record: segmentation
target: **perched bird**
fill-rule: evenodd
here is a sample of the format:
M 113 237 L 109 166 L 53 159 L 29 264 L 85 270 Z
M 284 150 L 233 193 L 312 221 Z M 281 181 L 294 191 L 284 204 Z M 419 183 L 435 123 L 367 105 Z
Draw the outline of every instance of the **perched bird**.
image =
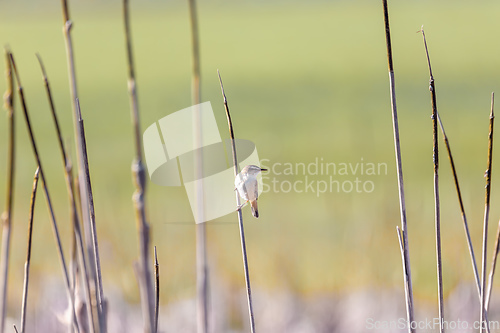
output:
M 241 209 L 247 202 L 250 202 L 252 214 L 257 219 L 259 216 L 257 204 L 258 194 L 258 185 L 257 176 L 259 172 L 263 171 L 267 171 L 267 169 L 263 169 L 258 166 L 254 165 L 246 165 L 242 170 L 235 178 L 235 190 L 237 190 L 240 196 L 244 201 L 237 209 Z

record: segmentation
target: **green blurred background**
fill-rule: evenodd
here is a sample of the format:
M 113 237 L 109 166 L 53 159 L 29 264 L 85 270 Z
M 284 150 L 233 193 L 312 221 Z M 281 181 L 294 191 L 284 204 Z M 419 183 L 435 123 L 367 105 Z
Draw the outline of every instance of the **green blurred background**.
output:
M 358 177 L 375 185 L 373 193 L 267 193 L 259 201 L 261 217 L 255 221 L 246 207 L 244 214 L 252 286 L 258 290 L 287 290 L 304 296 L 382 288 L 402 290 L 401 262 L 395 227 L 400 224 L 382 9 L 381 1 L 199 1 L 199 23 L 201 43 L 202 101 L 211 101 L 222 137 L 229 138 L 216 72 L 219 68 L 223 77 L 237 137 L 255 141 L 261 159 L 268 159 L 267 166 L 277 163 L 310 163 L 317 159 L 334 163 L 387 163 L 388 174 Z M 390 2 L 390 12 L 408 215 L 410 251 L 416 299 L 432 301 L 436 298 L 432 172 L 432 134 L 428 76 L 420 27 L 425 26 L 436 83 L 439 109 L 454 152 L 476 253 L 480 254 L 490 93 L 499 90 L 500 4 L 494 1 L 475 3 L 468 1 Z M 128 100 L 121 1 L 71 1 L 70 5 L 80 99 L 85 124 L 105 287 L 119 286 L 131 303 L 139 299 L 132 264 L 139 252 L 131 197 L 133 190 L 130 167 L 134 152 Z M 69 215 L 61 159 L 35 53 L 39 52 L 45 63 L 65 137 L 74 157 L 73 131 L 61 13 L 58 1 L 3 1 L 0 7 L 0 43 L 10 45 L 19 68 L 64 242 L 66 256 L 70 249 Z M 191 45 L 187 4 L 182 1 L 132 1 L 132 27 L 142 125 L 143 129 L 165 115 L 190 106 Z M 146 209 L 152 226 L 152 243 L 157 246 L 161 266 L 162 300 L 167 303 L 195 296 L 195 226 L 184 188 L 162 187 L 149 183 Z M 15 314 L 21 297 L 29 200 L 35 164 L 17 99 L 17 153 L 15 203 L 9 297 Z M 474 283 L 450 168 L 443 149 L 441 164 L 442 223 L 445 295 L 461 282 Z M 244 290 L 244 281 L 236 213 L 207 224 L 211 279 L 231 290 Z M 36 207 L 32 266 L 33 296 L 46 275 L 61 276 L 44 198 L 40 192 Z M 498 158 L 494 156 L 490 234 L 493 238 L 500 213 L 500 176 L 495 172 Z M 0 189 L 5 188 L 7 142 L 6 121 L 0 121 Z M 278 182 L 304 180 L 304 175 L 277 175 L 269 172 L 268 179 L 277 178 Z M 333 176 L 339 181 L 352 181 L 356 176 Z M 5 202 L 5 190 L 0 191 L 0 203 Z M 326 176 L 313 176 L 309 179 L 328 180 Z M 0 91 L 5 91 L 5 79 L 1 79 Z

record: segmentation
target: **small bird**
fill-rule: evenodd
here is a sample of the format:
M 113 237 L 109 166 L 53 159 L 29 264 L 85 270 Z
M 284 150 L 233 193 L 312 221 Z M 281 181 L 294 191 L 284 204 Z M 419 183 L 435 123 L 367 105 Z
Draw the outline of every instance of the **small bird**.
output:
M 242 170 L 235 178 L 235 190 L 237 190 L 240 196 L 245 202 L 236 209 L 240 209 L 248 202 L 250 202 L 252 214 L 257 219 L 259 216 L 257 204 L 258 194 L 258 185 L 257 176 L 259 172 L 263 171 L 267 171 L 267 169 L 263 169 L 258 166 L 254 165 L 246 165 Z

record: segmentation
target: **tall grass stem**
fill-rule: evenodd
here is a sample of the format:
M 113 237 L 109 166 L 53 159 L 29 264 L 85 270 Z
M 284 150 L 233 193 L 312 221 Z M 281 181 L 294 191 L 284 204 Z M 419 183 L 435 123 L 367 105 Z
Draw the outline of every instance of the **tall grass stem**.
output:
M 406 304 L 407 316 L 407 320 L 410 324 L 407 329 L 411 333 L 415 331 L 411 325 L 414 321 L 413 294 L 409 248 L 407 224 L 405 196 L 404 188 L 402 162 L 401 154 L 399 128 L 396 100 L 395 80 L 392 51 L 391 35 L 390 31 L 388 7 L 387 0 L 382 0 L 384 12 L 386 42 L 388 65 L 392 114 L 395 152 L 399 194 L 399 198 L 401 225 L 402 241 L 403 248 L 402 255 L 404 274 L 403 273 L 404 280 Z
M 140 289 L 141 293 L 141 298 L 142 310 L 144 318 L 144 327 L 146 332 L 155 332 L 154 315 L 154 295 L 150 267 L 149 253 L 150 247 L 150 227 L 146 220 L 145 201 L 145 195 L 146 181 L 145 170 L 142 158 L 142 146 L 140 122 L 138 101 L 132 47 L 132 42 L 130 25 L 129 0 L 123 0 L 123 14 L 128 65 L 128 88 L 135 143 L 135 158 L 132 164 L 132 172 L 135 188 L 133 198 L 139 242 L 139 274 L 143 276 L 137 282 L 144 284 Z
M 73 23 L 70 18 L 70 14 L 68 0 L 61 0 L 63 16 L 63 31 L 65 39 L 69 80 L 71 96 L 71 102 L 73 114 L 75 142 L 77 154 L 78 176 L 78 180 L 81 185 L 86 183 L 85 176 L 84 155 L 81 139 L 80 127 L 77 112 L 77 106 L 78 94 L 76 74 L 75 57 L 71 32 L 72 32 Z M 87 186 L 79 186 L 80 193 L 79 197 L 81 202 L 82 221 L 85 235 L 84 240 L 87 248 L 91 283 L 97 291 L 99 297 L 97 301 L 99 312 L 99 318 L 102 318 L 104 313 L 103 304 L 103 294 L 101 270 L 99 266 L 98 251 L 94 246 L 97 244 L 95 222 L 91 220 L 90 204 L 88 200 L 90 196 Z M 100 325 L 106 325 L 104 320 Z
M 483 236 L 482 259 L 481 303 L 480 314 L 480 333 L 482 333 L 485 327 L 489 326 L 488 322 L 485 323 L 487 313 L 486 312 L 486 277 L 487 255 L 488 222 L 489 218 L 490 206 L 491 182 L 492 166 L 493 141 L 494 119 L 494 93 L 491 94 L 491 108 L 489 122 L 488 149 L 487 168 L 485 174 L 486 181 L 485 192 L 485 206 L 483 228 Z
M 12 218 L 14 191 L 15 165 L 15 127 L 14 98 L 13 94 L 14 88 L 14 79 L 12 73 L 12 68 L 10 58 L 10 52 L 6 47 L 5 51 L 7 88 L 4 97 L 4 106 L 7 112 L 8 132 L 7 172 L 6 202 L 5 209 L 1 217 L 2 227 L 2 242 L 0 256 L 0 333 L 4 332 L 7 304 L 8 282 L 8 276 L 10 257 L 10 248 L 12 228 Z
M 43 183 L 43 188 L 51 220 L 56 244 L 61 265 L 68 299 L 74 322 L 75 331 L 80 332 L 79 326 L 76 320 L 74 309 L 74 298 L 72 292 L 66 263 L 65 259 L 58 227 L 51 199 L 48 188 L 47 180 L 44 173 L 43 168 L 33 132 L 23 89 L 14 59 L 13 54 L 10 52 L 10 59 L 17 83 L 17 88 L 20 98 L 26 124 L 36 163 L 38 164 L 40 176 Z
M 196 224 L 196 256 L 197 278 L 197 333 L 209 333 L 209 272 L 207 256 L 207 244 L 206 227 L 205 223 L 201 222 Z M 198 147 L 202 146 L 201 127 L 201 110 L 198 106 L 201 102 L 201 90 L 200 57 L 198 20 L 196 0 L 188 0 L 191 30 L 192 62 L 191 97 L 193 107 L 195 105 L 195 115 L 193 119 L 194 144 Z M 195 195 L 197 220 L 204 221 L 203 186 L 201 182 L 197 182 Z M 201 149 L 197 149 L 194 158 L 194 164 L 196 179 L 202 179 L 203 153 Z
M 444 327 L 443 323 L 444 319 L 443 284 L 442 267 L 442 256 L 441 233 L 440 199 L 439 194 L 439 153 L 438 130 L 438 120 L 437 101 L 435 83 L 432 71 L 425 33 L 422 26 L 421 31 L 423 38 L 430 78 L 429 81 L 429 88 L 431 96 L 432 116 L 431 115 L 433 130 L 433 154 L 434 176 L 434 188 L 435 210 L 435 226 L 436 248 L 437 275 L 438 295 L 438 306 L 440 325 L 440 332 L 444 333 Z
M 245 237 L 242 213 L 239 194 L 235 190 L 236 196 L 236 204 L 238 208 L 237 212 L 238 214 L 238 219 L 243 260 L 245 279 L 247 295 L 247 299 L 251 332 L 254 333 L 255 331 L 255 324 L 253 308 L 251 287 L 250 282 L 247 254 Z M 224 106 L 228 123 L 229 131 L 230 135 L 234 170 L 235 177 L 239 174 L 239 169 L 236 151 L 234 131 L 230 114 L 226 96 L 223 85 L 221 77 L 219 71 L 217 71 L 221 88 L 223 99 Z
M 158 331 L 159 306 L 160 300 L 160 267 L 157 256 L 157 250 L 155 245 L 154 249 L 154 253 L 155 281 L 155 315 L 154 332 L 157 333 Z
M 27 255 L 24 270 L 23 293 L 22 305 L 21 312 L 21 333 L 25 333 L 25 329 L 27 302 L 28 294 L 29 278 L 31 258 L 32 241 L 33 227 L 34 213 L 37 189 L 39 177 L 39 168 L 37 168 L 34 177 L 33 187 L 32 190 L 30 204 L 29 219 L 28 236 Z
M 37 54 L 37 58 L 39 62 L 50 108 L 52 117 L 55 127 L 64 168 L 65 179 L 71 212 L 71 216 L 73 228 L 73 236 L 77 252 L 84 287 L 89 325 L 91 332 L 95 332 L 100 328 L 99 321 L 99 310 L 97 307 L 97 301 L 98 297 L 96 288 L 91 287 L 89 279 L 89 272 L 87 262 L 78 214 L 75 196 L 75 192 L 73 182 L 71 159 L 67 155 L 58 118 L 55 107 L 49 82 L 41 56 Z M 76 282 L 76 275 L 74 282 Z

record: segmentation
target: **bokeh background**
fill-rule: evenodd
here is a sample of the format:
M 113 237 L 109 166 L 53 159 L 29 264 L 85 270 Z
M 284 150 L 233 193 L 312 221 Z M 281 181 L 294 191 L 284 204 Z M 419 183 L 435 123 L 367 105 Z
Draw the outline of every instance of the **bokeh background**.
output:
M 273 191 L 263 194 L 259 202 L 261 217 L 255 220 L 247 207 L 244 212 L 251 279 L 257 304 L 284 294 L 284 304 L 325 304 L 299 311 L 303 315 L 324 311 L 328 321 L 342 321 L 335 310 L 346 307 L 350 296 L 377 309 L 381 304 L 365 300 L 384 298 L 396 317 L 404 316 L 401 260 L 395 228 L 400 224 L 382 9 L 381 1 L 198 1 L 201 46 L 202 100 L 211 102 L 222 138 L 229 138 L 216 70 L 221 70 L 237 137 L 254 141 L 268 168 L 277 163 L 366 163 L 387 163 L 387 175 L 332 175 L 336 181 L 372 181 L 375 189 L 370 193 L 336 191 L 324 193 Z M 437 297 L 433 207 L 432 130 L 428 73 L 421 34 L 416 33 L 424 24 L 436 82 L 439 110 L 451 142 L 478 260 L 481 243 L 490 92 L 500 90 L 499 4 L 494 1 L 424 1 L 412 2 L 390 1 L 390 13 L 408 216 L 410 250 L 416 306 L 437 316 Z M 138 252 L 132 197 L 133 188 L 130 171 L 133 147 L 126 77 L 126 64 L 121 1 L 70 1 L 80 100 L 85 124 L 105 287 L 131 308 L 138 303 L 138 290 L 132 266 Z M 70 250 L 69 210 L 57 141 L 35 53 L 39 52 L 45 63 L 65 137 L 75 157 L 72 120 L 60 2 L 21 0 L 0 3 L 0 44 L 10 45 L 19 68 L 61 230 L 67 256 Z M 131 1 L 131 14 L 142 129 L 168 114 L 190 106 L 191 49 L 188 10 L 186 1 Z M 194 312 L 195 282 L 195 227 L 184 187 L 161 187 L 148 182 L 147 209 L 152 229 L 152 244 L 157 246 L 161 269 L 161 298 L 163 309 L 185 308 Z M 214 311 L 228 312 L 225 327 L 236 332 L 246 327 L 243 271 L 236 213 L 207 224 L 208 244 Z M 17 138 L 16 187 L 8 316 L 19 318 L 31 186 L 35 165 L 17 98 Z M 444 289 L 446 298 L 464 288 L 475 293 L 473 276 L 449 164 L 442 144 L 441 180 Z M 34 311 L 48 303 L 45 286 L 63 284 L 44 198 L 40 193 L 36 206 L 30 305 Z M 499 216 L 500 186 L 496 171 L 498 157 L 494 154 L 490 235 L 493 240 Z M 268 185 L 273 178 L 280 184 L 305 180 L 305 174 L 281 175 L 272 171 L 267 174 Z M 0 175 L 6 172 L 7 136 L 0 137 Z M 330 180 L 328 175 L 308 175 L 308 180 Z M 0 121 L 0 133 L 6 133 L 6 121 Z M 231 301 L 240 304 L 241 311 L 232 310 Z M 5 189 L 5 175 L 0 177 L 0 189 Z M 6 201 L 4 191 L 0 190 L 0 204 Z M 0 91 L 6 91 L 5 79 L 1 79 Z M 366 316 L 359 314 L 358 322 L 364 323 Z M 239 295 L 241 301 L 231 300 L 232 295 Z

